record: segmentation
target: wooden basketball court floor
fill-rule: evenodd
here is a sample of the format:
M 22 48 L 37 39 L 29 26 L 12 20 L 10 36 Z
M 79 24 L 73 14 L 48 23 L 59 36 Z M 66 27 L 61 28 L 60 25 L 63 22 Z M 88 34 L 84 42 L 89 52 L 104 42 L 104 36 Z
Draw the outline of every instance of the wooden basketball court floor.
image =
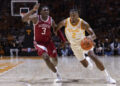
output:
M 7 59 L 1 59 L 0 62 L 0 86 L 120 86 L 120 57 L 118 56 L 116 57 L 100 57 L 98 58 L 102 61 L 113 78 L 117 80 L 117 84 L 110 84 L 106 82 L 105 78 L 101 72 L 97 69 L 95 65 L 94 66 L 93 70 L 90 70 L 85 68 L 77 61 L 75 57 L 69 57 L 59 58 L 59 62 L 58 66 L 59 72 L 60 72 L 63 79 L 61 83 L 55 83 L 54 81 L 56 77 L 47 67 L 45 63 L 42 59 L 35 59 L 29 58 L 23 59 L 25 58 L 17 57 L 20 59 L 11 59 L 13 60 Z

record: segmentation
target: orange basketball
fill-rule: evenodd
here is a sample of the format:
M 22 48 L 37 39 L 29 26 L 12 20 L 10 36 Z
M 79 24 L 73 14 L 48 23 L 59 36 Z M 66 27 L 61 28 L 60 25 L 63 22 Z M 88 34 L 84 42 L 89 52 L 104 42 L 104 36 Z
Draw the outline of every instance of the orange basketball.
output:
M 85 38 L 81 40 L 80 44 L 82 49 L 86 50 L 90 50 L 93 46 L 94 42 L 93 44 L 93 41 L 85 37 Z

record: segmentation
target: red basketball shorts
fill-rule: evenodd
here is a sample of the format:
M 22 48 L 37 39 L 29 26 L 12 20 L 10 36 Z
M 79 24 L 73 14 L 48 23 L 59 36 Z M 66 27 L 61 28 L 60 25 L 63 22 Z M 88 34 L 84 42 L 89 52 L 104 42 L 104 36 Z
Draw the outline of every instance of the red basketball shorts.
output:
M 44 53 L 46 52 L 50 57 L 55 58 L 57 57 L 57 53 L 56 48 L 53 42 L 54 41 L 51 41 L 47 43 L 46 44 L 41 42 L 42 43 L 38 43 L 34 41 L 34 45 L 36 49 L 39 56 L 40 56 Z

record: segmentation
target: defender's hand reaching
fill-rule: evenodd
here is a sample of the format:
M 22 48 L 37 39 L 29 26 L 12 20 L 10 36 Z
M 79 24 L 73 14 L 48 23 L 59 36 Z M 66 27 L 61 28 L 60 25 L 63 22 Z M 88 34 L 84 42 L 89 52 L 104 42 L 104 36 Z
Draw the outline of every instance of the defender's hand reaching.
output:
M 37 4 L 33 7 L 33 11 L 37 11 L 39 9 L 40 5 L 40 3 Z

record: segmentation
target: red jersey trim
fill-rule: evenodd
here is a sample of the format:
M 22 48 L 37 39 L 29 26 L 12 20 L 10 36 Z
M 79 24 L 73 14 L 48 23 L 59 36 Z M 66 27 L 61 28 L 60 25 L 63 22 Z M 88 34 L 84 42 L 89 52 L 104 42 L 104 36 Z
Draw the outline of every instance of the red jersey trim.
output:
M 48 22 L 50 18 L 50 16 L 48 16 L 47 20 L 43 20 L 41 14 L 40 16 L 40 20 L 44 22 Z

